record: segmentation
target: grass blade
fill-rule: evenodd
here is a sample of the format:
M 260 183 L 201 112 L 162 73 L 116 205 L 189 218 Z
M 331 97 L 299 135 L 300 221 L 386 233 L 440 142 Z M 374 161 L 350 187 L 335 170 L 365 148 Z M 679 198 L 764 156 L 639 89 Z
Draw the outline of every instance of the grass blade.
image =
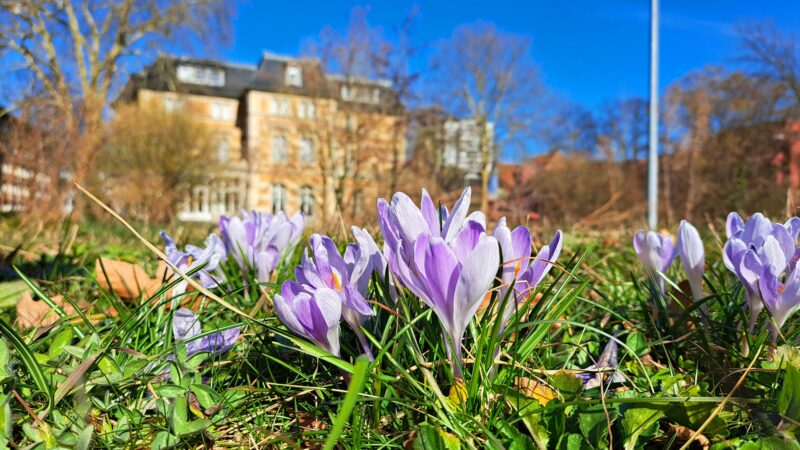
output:
M 363 390 L 366 383 L 370 362 L 366 357 L 362 356 L 357 359 L 349 386 L 343 402 L 340 407 L 334 423 L 325 443 L 324 450 L 331 450 L 336 445 L 355 406 L 358 397 Z

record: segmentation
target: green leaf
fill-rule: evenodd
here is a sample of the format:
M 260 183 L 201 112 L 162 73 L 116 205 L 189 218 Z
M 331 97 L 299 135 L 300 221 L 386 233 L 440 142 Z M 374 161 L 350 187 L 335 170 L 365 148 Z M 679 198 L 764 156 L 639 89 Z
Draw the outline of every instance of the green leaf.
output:
M 115 442 L 120 443 L 124 443 L 129 441 L 130 439 L 131 426 L 127 417 L 123 415 L 113 428 L 113 438 Z
M 800 444 L 795 441 L 785 440 L 775 436 L 770 436 L 754 441 L 747 442 L 738 449 L 741 450 L 800 450 Z
M 64 353 L 64 347 L 70 344 L 73 338 L 73 332 L 72 327 L 67 327 L 57 334 L 53 340 L 48 351 L 48 355 L 52 358 L 58 357 Z
M 207 419 L 198 419 L 189 422 L 184 425 L 180 433 L 178 433 L 178 436 L 185 436 L 195 434 L 203 431 L 209 427 L 212 423 Z
M 413 450 L 461 450 L 461 445 L 460 440 L 455 436 L 429 424 L 423 424 L 419 429 L 413 443 Z
M 508 450 L 537 450 L 536 444 L 534 442 L 529 436 L 523 435 L 519 435 L 514 439 L 508 447 Z
M 645 335 L 636 331 L 634 331 L 627 335 L 626 341 L 626 345 L 635 353 L 635 356 L 640 356 L 646 352 L 649 348 Z
M 80 432 L 77 438 L 77 441 L 74 448 L 81 450 L 87 450 L 90 448 L 92 441 L 92 436 L 94 431 L 94 427 L 92 425 L 88 425 Z
M 635 448 L 637 443 L 640 438 L 648 438 L 653 436 L 657 429 L 657 425 L 659 420 L 664 417 L 664 413 L 659 409 L 655 409 L 640 407 L 635 407 L 625 411 L 622 421 L 624 433 L 624 449 L 631 450 Z
M 591 448 L 585 441 L 583 437 L 580 434 L 570 433 L 563 436 L 559 444 L 558 449 L 561 450 L 581 450 Z
M 165 431 L 163 431 L 158 433 L 151 444 L 151 450 L 160 450 L 170 448 L 178 444 L 179 441 L 177 437 Z
M 347 392 L 338 412 L 332 428 L 326 439 L 324 450 L 331 450 L 338 441 L 351 414 L 355 406 L 357 400 L 364 388 L 367 378 L 370 365 L 370 361 L 366 357 L 362 356 L 357 359 L 349 385 Z
M 213 406 L 219 402 L 219 395 L 214 390 L 207 386 L 200 384 L 192 384 L 190 387 L 191 391 L 194 393 L 198 401 L 202 407 L 207 409 Z
M 175 402 L 172 409 L 171 419 L 172 429 L 175 435 L 181 435 L 188 423 L 187 416 L 187 402 L 185 396 L 182 395 L 175 398 Z
M 795 422 L 800 421 L 800 371 L 796 366 L 787 365 L 785 374 L 782 386 L 778 396 L 778 410 L 781 415 Z
M 613 422 L 616 418 L 617 414 L 617 410 L 612 405 L 608 405 L 608 417 L 601 405 L 594 405 L 580 410 L 577 415 L 579 429 L 582 435 L 587 441 L 595 444 L 595 447 L 603 449 L 608 448 L 608 431 L 609 427 L 608 423 L 609 419 Z
M 155 392 L 161 397 L 170 398 L 175 398 L 185 396 L 186 390 L 182 387 L 170 384 L 154 387 Z
M 10 397 L 9 394 L 0 394 L 0 439 L 8 439 L 11 437 L 13 420 L 9 402 Z
M 548 377 L 549 384 L 557 389 L 565 401 L 570 401 L 576 399 L 583 389 L 582 380 L 573 374 L 559 371 L 553 375 Z
M 5 340 L 0 338 L 0 384 L 4 383 L 12 379 L 12 372 L 11 368 L 9 364 L 9 349 L 7 344 Z
M 98 361 L 98 367 L 104 375 L 109 375 L 117 372 L 117 368 L 108 356 L 105 356 Z

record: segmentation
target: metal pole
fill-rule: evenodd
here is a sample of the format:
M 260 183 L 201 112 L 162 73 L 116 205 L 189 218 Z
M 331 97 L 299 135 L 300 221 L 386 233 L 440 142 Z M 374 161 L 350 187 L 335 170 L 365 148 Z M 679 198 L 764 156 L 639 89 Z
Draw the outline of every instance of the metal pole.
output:
M 658 41 L 659 5 L 659 0 L 651 0 L 650 61 L 650 83 L 649 138 L 648 175 L 648 224 L 651 229 L 656 230 L 658 223 L 657 209 L 658 195 L 658 61 L 659 45 Z

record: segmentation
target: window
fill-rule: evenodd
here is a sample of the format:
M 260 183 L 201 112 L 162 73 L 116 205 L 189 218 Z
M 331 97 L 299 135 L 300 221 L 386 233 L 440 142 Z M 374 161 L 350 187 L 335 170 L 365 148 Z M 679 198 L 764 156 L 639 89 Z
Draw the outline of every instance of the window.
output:
M 458 150 L 456 145 L 451 142 L 445 143 L 445 145 L 442 157 L 443 157 L 443 165 L 450 167 L 457 165 L 458 154 Z
M 299 151 L 299 156 L 301 161 L 307 163 L 314 162 L 315 158 L 314 149 L 314 144 L 312 140 L 308 138 L 303 138 L 300 140 Z
M 286 187 L 281 184 L 272 184 L 272 213 L 276 214 L 285 210 L 286 191 Z
M 223 163 L 227 163 L 229 160 L 229 145 L 228 141 L 224 139 L 220 139 L 217 146 L 217 158 L 218 162 Z
M 378 104 L 380 101 L 380 91 L 377 87 L 370 91 L 364 87 L 342 85 L 340 91 L 341 98 L 346 101 L 350 101 L 362 103 Z
M 187 64 L 180 64 L 177 69 L 177 77 L 179 81 L 186 83 L 219 87 L 225 85 L 225 70 L 218 68 Z
M 211 115 L 212 119 L 217 120 L 232 120 L 232 107 L 228 104 L 215 102 L 211 104 Z
M 300 210 L 303 215 L 310 218 L 313 214 L 314 204 L 314 197 L 312 188 L 309 186 L 303 186 L 300 190 Z
M 315 106 L 313 103 L 306 101 L 302 101 L 299 106 L 298 117 L 308 119 L 313 119 L 315 116 Z
M 270 106 L 270 114 L 278 116 L 290 116 L 290 108 L 289 101 L 285 99 L 272 99 Z
M 302 85 L 302 71 L 301 67 L 297 66 L 288 66 L 286 70 L 286 76 L 285 83 L 290 86 L 294 86 L 301 87 Z
M 287 142 L 285 137 L 281 135 L 273 136 L 272 141 L 272 158 L 274 163 L 282 163 L 287 161 Z

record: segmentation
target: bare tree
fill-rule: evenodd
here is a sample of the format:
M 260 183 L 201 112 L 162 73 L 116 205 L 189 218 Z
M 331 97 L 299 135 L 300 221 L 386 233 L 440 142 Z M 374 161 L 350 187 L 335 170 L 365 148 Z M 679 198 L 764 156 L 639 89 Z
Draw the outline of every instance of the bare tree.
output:
M 126 104 L 117 108 L 115 116 L 109 123 L 107 141 L 97 165 L 96 182 L 99 189 L 108 194 L 111 203 L 116 209 L 140 220 L 166 222 L 175 214 L 179 203 L 189 197 L 189 187 L 205 180 L 213 172 L 215 150 L 222 136 L 218 136 L 202 123 L 181 112 L 169 112 L 157 107 Z
M 324 71 L 328 74 L 326 87 L 316 91 L 315 105 L 321 112 L 304 132 L 314 135 L 319 147 L 318 160 L 322 174 L 325 201 L 343 214 L 353 217 L 363 215 L 364 189 L 377 183 L 382 185 L 381 191 L 390 191 L 396 188 L 398 174 L 405 156 L 405 141 L 406 119 L 402 100 L 409 98 L 414 78 L 407 67 L 407 58 L 413 51 L 408 39 L 412 18 L 405 21 L 395 41 L 389 41 L 381 28 L 369 25 L 365 8 L 353 8 L 347 29 L 343 34 L 330 27 L 323 29 L 318 40 L 309 46 L 306 52 L 319 60 Z
M 73 130 L 79 138 L 73 148 L 73 180 L 83 182 L 100 146 L 99 136 L 103 118 L 117 83 L 125 72 L 124 62 L 132 57 L 138 58 L 163 46 L 165 41 L 174 41 L 192 36 L 219 41 L 225 39 L 231 4 L 221 0 L 63 0 L 0 0 L 0 51 L 6 66 L 38 86 L 62 116 L 65 130 Z M 15 103 L 25 98 L 14 98 Z M 213 29 L 221 32 L 207 33 Z
M 457 116 L 474 120 L 477 126 L 481 159 L 481 208 L 485 210 L 488 205 L 488 187 L 493 168 L 502 150 L 512 143 L 520 143 L 521 138 L 531 133 L 535 125 L 541 122 L 539 115 L 543 90 L 538 70 L 531 58 L 530 38 L 497 30 L 492 23 L 479 23 L 458 27 L 450 38 L 440 44 L 431 61 L 435 76 L 432 84 L 441 103 Z
M 667 112 L 665 123 L 667 147 L 673 149 L 670 167 L 672 204 L 688 218 L 710 214 L 719 215 L 730 209 L 750 208 L 754 210 L 764 210 L 775 203 L 774 195 L 778 174 L 774 161 L 783 151 L 783 145 L 774 137 L 782 128 L 781 122 L 785 111 L 782 106 L 786 95 L 786 86 L 779 82 L 761 79 L 745 73 L 710 67 L 689 74 L 668 88 L 664 104 Z M 750 203 L 758 197 L 760 205 Z
M 759 76 L 784 85 L 791 100 L 790 109 L 796 113 L 800 107 L 800 46 L 798 46 L 797 36 L 790 33 L 781 33 L 773 22 L 750 22 L 741 23 L 737 28 L 740 36 L 743 53 L 743 60 L 755 65 Z

